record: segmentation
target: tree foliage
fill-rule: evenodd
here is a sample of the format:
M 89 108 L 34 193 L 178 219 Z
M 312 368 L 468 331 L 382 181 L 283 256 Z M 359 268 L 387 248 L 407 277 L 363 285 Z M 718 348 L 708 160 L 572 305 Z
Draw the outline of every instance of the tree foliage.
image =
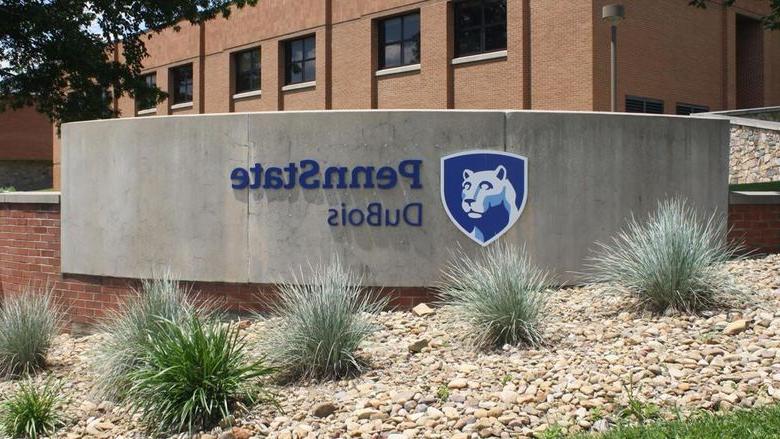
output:
M 166 28 L 189 23 L 201 23 L 220 15 L 227 17 L 233 9 L 256 4 L 256 0 L 0 0 L 0 111 L 32 105 L 58 123 L 118 116 L 111 101 L 126 94 L 147 101 L 161 101 L 166 95 L 160 89 L 146 85 L 141 75 L 142 63 L 147 56 L 145 41 Z M 769 2 L 770 13 L 762 19 L 767 29 L 780 29 L 780 0 L 764 0 Z M 704 8 L 711 0 L 688 0 L 691 5 Z M 723 0 L 725 5 L 732 7 L 738 0 Z
M 185 23 L 201 23 L 220 15 L 228 18 L 232 9 L 256 4 L 256 0 L 0 0 L 0 111 L 32 105 L 58 123 L 117 116 L 111 104 L 112 100 L 126 94 L 142 99 L 159 101 L 166 95 L 157 88 L 146 85 L 141 74 L 143 60 L 148 56 L 145 42 L 165 28 L 172 27 L 176 30 Z
M 769 3 L 770 13 L 762 17 L 761 21 L 767 29 L 773 30 L 780 29 L 780 0 L 768 0 Z M 690 0 L 688 4 L 701 8 L 706 8 L 711 0 Z M 723 4 L 728 7 L 734 6 L 737 2 L 737 0 L 723 0 Z

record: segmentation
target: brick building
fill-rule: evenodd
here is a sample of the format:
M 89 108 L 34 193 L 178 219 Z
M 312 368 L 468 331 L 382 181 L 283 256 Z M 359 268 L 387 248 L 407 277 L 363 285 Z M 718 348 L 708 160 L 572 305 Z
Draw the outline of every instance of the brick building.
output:
M 200 25 L 183 25 L 180 31 L 166 30 L 146 42 L 150 56 L 145 63 L 146 78 L 170 94 L 167 100 L 155 105 L 124 97 L 115 103 L 123 117 L 178 114 L 292 110 L 398 108 L 609 110 L 609 24 L 601 20 L 601 7 L 616 0 L 261 0 L 255 6 L 236 11 L 229 19 L 219 18 Z M 627 16 L 619 25 L 618 110 L 677 114 L 780 104 L 780 31 L 765 31 L 757 18 L 770 12 L 768 0 L 741 0 L 728 9 L 715 0 L 705 9 L 690 7 L 687 0 L 622 0 Z M 54 140 L 55 184 L 58 180 L 59 150 Z
M 51 123 L 46 116 L 38 112 L 32 107 L 25 107 L 15 110 L 8 110 L 0 113 L 0 188 L 8 188 L 12 187 L 17 190 L 37 190 L 50 188 L 52 184 L 52 146 Z

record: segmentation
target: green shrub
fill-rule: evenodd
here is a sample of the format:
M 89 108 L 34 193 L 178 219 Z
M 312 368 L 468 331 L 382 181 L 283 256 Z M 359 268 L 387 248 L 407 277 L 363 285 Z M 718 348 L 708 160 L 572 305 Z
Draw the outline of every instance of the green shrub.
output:
M 297 282 L 284 284 L 279 287 L 278 296 L 268 305 L 272 315 L 278 318 L 268 332 L 264 347 L 272 364 L 295 378 L 335 378 L 362 371 L 364 365 L 357 357 L 356 352 L 361 342 L 377 329 L 367 318 L 367 314 L 376 314 L 387 306 L 388 300 L 372 292 L 365 292 L 360 286 L 361 279 L 337 261 L 329 266 L 313 268 L 310 283 Z
M 694 312 L 717 305 L 735 295 L 738 291 L 730 275 L 723 267 L 723 263 L 735 257 L 738 247 L 728 243 L 725 236 L 726 227 L 723 220 L 714 215 L 704 219 L 699 215 L 683 200 L 676 199 L 659 202 L 657 209 L 643 223 L 631 218 L 626 228 L 615 237 L 610 244 L 597 243 L 599 248 L 590 265 L 594 281 L 610 283 L 617 285 L 635 294 L 643 305 L 657 312 L 662 312 L 670 308 L 684 312 Z
M 437 388 L 436 392 L 436 396 L 439 401 L 443 402 L 447 402 L 450 396 L 450 390 L 448 386 L 443 384 Z
M 28 287 L 18 294 L 6 294 L 0 309 L 0 374 L 14 376 L 25 373 L 29 373 L 41 369 L 45 366 L 46 355 L 54 338 L 59 332 L 63 319 L 62 307 L 56 303 L 51 290 L 40 290 Z
M 233 410 L 246 408 L 262 399 L 270 397 L 255 378 L 269 374 L 270 370 L 260 361 L 248 361 L 244 337 L 240 336 L 238 326 L 234 324 L 224 324 L 192 314 L 184 321 L 158 320 L 149 341 L 145 346 L 146 351 L 140 364 L 128 374 L 131 383 L 125 396 L 125 402 L 132 411 L 141 415 L 141 420 L 153 431 L 164 433 L 187 431 L 191 434 L 196 431 L 210 428 L 229 416 Z
M 0 193 L 15 192 L 16 192 L 16 190 L 14 186 L 3 186 L 1 187 L 0 188 Z
M 96 348 L 94 365 L 97 373 L 97 391 L 103 398 L 120 401 L 129 384 L 128 374 L 139 365 L 148 344 L 150 330 L 156 327 L 160 319 L 169 320 L 178 322 L 185 321 L 196 312 L 194 301 L 188 290 L 184 288 L 168 273 L 159 278 L 142 281 L 140 290 L 134 290 L 131 296 L 115 311 L 109 313 L 106 319 L 101 322 L 98 329 L 106 335 L 106 339 Z
M 62 401 L 60 395 L 61 384 L 51 379 L 47 379 L 42 385 L 34 383 L 30 378 L 20 382 L 15 393 L 0 404 L 0 428 L 6 436 L 14 438 L 22 437 L 33 438 L 51 435 L 60 424 L 60 417 L 58 410 Z
M 459 251 L 444 270 L 444 281 L 439 289 L 441 298 L 445 304 L 451 306 L 457 314 L 474 326 L 476 345 L 483 347 L 492 347 L 504 345 L 538 345 L 543 340 L 538 327 L 545 311 L 547 298 L 546 290 L 552 285 L 549 275 L 532 264 L 524 248 L 519 249 L 510 245 L 496 245 L 481 251 L 479 255 L 472 257 Z

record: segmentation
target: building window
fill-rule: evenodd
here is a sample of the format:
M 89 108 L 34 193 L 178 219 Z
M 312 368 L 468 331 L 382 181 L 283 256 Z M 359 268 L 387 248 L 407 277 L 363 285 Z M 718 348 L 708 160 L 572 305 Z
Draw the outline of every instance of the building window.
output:
M 141 92 L 136 92 L 135 99 L 136 97 L 136 110 L 138 111 L 152 109 L 156 107 L 156 100 L 154 95 L 152 94 Z M 152 89 L 156 88 L 156 73 L 151 73 L 142 76 L 142 80 L 146 85 L 147 87 Z
M 420 63 L 420 14 L 416 12 L 411 14 L 384 19 L 378 23 L 379 29 L 379 68 L 382 69 L 416 64 Z
M 192 64 L 188 64 L 182 66 L 171 68 L 173 104 L 179 104 L 192 102 L 193 98 L 193 69 Z
M 316 77 L 316 44 L 315 35 L 285 42 L 286 75 L 285 80 L 286 85 L 296 84 L 315 81 Z
M 235 93 L 239 93 L 260 90 L 261 88 L 260 48 L 255 48 L 239 52 L 233 54 L 235 87 Z
M 695 113 L 709 112 L 709 107 L 695 104 L 677 103 L 676 108 L 676 115 L 689 115 Z
M 625 111 L 631 113 L 639 113 L 662 114 L 664 113 L 664 103 L 660 100 L 642 97 L 630 96 L 626 96 L 625 105 Z
M 455 57 L 459 57 L 495 51 L 506 50 L 507 46 L 507 23 L 506 0 L 460 0 L 453 3 L 454 13 Z

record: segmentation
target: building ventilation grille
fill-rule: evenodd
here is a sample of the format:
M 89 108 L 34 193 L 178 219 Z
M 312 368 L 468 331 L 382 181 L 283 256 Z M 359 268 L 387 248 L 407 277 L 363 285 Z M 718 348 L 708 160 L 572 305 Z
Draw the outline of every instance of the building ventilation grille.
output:
M 625 111 L 632 113 L 641 113 L 664 114 L 664 105 L 663 101 L 654 99 L 631 96 L 627 96 L 625 103 Z
M 689 115 L 695 113 L 709 112 L 709 107 L 705 106 L 692 104 L 678 103 L 676 106 L 676 115 Z

